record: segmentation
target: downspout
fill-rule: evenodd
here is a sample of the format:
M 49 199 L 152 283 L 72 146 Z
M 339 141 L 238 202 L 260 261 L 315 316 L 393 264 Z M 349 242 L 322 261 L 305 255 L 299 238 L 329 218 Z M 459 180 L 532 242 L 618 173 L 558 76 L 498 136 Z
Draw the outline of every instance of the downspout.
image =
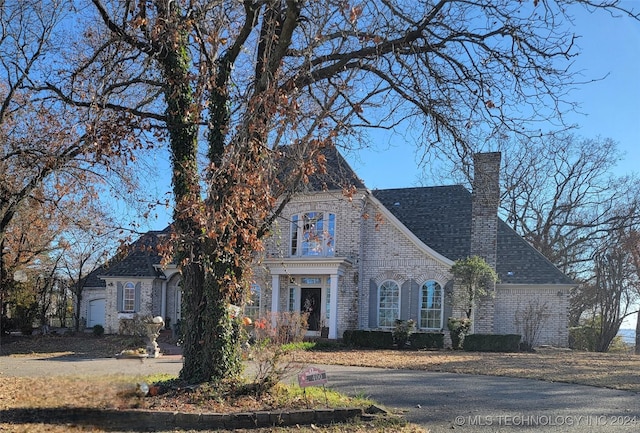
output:
M 167 286 L 168 282 L 167 279 L 163 279 L 165 280 L 162 280 L 161 293 L 161 310 L 160 314 L 166 324 L 166 317 L 167 295 Z
M 358 280 L 357 287 L 359 299 L 362 299 L 364 295 L 364 281 L 363 277 L 364 267 L 364 237 L 366 232 L 365 223 L 365 213 L 369 191 L 366 191 L 362 197 L 362 206 L 360 216 L 360 236 L 358 256 Z M 371 323 L 370 317 L 366 327 L 363 321 L 364 311 L 369 311 L 369 304 L 371 301 L 369 298 L 369 303 L 358 302 L 359 306 L 358 322 L 358 329 L 368 328 L 368 324 Z

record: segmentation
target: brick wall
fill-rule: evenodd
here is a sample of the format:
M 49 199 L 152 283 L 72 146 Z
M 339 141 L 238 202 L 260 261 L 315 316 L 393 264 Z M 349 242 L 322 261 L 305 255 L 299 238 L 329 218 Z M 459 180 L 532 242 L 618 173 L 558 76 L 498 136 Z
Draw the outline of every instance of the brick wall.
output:
M 119 280 L 110 278 L 106 280 L 106 296 L 105 333 L 118 333 L 120 328 L 118 313 L 121 307 L 117 305 L 117 291 L 118 283 L 122 284 L 129 282 L 136 284 L 140 283 L 140 310 L 135 312 L 135 314 L 144 316 L 154 314 L 154 308 L 153 303 L 155 286 L 155 291 L 159 290 L 160 281 L 152 279 L 133 279 Z M 159 304 L 156 309 L 160 308 Z
M 429 256 L 390 221 L 383 217 L 379 209 L 370 201 L 365 209 L 370 218 L 363 221 L 363 240 L 361 290 L 359 309 L 359 328 L 369 328 L 370 321 L 369 312 L 369 303 L 377 303 L 377 299 L 370 299 L 370 292 L 369 287 L 371 280 L 378 286 L 386 280 L 393 280 L 401 287 L 408 281 L 420 286 L 428 280 L 435 280 L 444 288 L 451 278 L 449 266 Z M 417 308 L 413 313 L 417 316 Z M 447 323 L 442 323 L 445 328 Z
M 561 347 L 568 347 L 568 334 L 567 321 L 569 306 L 569 290 L 550 287 L 545 288 L 531 287 L 502 287 L 498 285 L 496 292 L 495 323 L 495 332 L 503 334 L 523 334 L 523 328 L 526 316 L 531 316 L 530 312 L 537 312 L 542 314 L 534 314 L 532 318 L 534 322 L 541 325 L 541 332 L 536 343 L 540 345 L 551 345 Z
M 335 242 L 335 257 L 343 257 L 348 259 L 354 264 L 338 279 L 338 327 L 337 334 L 340 338 L 345 329 L 355 329 L 358 325 L 359 283 L 359 278 L 358 274 L 359 264 L 362 212 L 365 201 L 363 193 L 357 194 L 350 199 L 344 196 L 338 191 L 328 191 L 297 196 L 287 206 L 272 228 L 271 235 L 265 242 L 265 256 L 269 257 L 290 258 L 291 232 L 291 216 L 306 212 L 321 211 L 333 213 L 336 217 Z M 254 269 L 255 281 L 263 288 L 262 299 L 263 310 L 267 312 L 271 310 L 271 278 L 267 270 L 258 264 Z M 290 286 L 286 277 L 282 276 L 280 280 L 280 301 L 279 310 L 286 311 Z

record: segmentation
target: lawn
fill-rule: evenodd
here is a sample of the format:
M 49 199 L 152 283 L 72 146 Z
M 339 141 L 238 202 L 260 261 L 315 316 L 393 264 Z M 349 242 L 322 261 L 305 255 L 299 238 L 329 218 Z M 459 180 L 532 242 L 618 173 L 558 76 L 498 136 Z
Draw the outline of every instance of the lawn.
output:
M 361 350 L 313 351 L 296 353 L 296 360 L 303 363 L 310 363 L 374 367 L 400 369 L 412 369 L 430 371 L 526 378 L 556 382 L 564 382 L 640 392 L 640 356 L 627 353 L 596 353 L 553 348 L 539 348 L 533 353 L 487 353 L 444 350 L 436 351 Z
M 325 393 L 319 388 L 308 388 L 304 394 L 299 387 L 276 386 L 269 395 L 258 398 L 248 394 L 233 398 L 221 392 L 220 386 L 212 387 L 205 386 L 154 396 L 141 396 L 135 385 L 143 380 L 150 383 L 170 378 L 161 376 L 140 378 L 115 374 L 106 376 L 77 377 L 73 376 L 37 377 L 0 377 L 0 432 L 48 432 L 113 431 L 94 426 L 90 422 L 56 423 L 48 418 L 50 414 L 69 409 L 141 410 L 195 413 L 210 412 L 218 413 L 262 411 L 267 410 L 287 410 L 334 407 L 367 407 L 374 403 L 363 398 L 351 398 L 329 390 Z M 125 349 L 135 349 L 145 344 L 141 339 L 118 336 L 96 337 L 90 334 L 67 335 L 56 335 L 4 338 L 0 347 L 0 364 L 3 357 L 26 358 L 48 358 L 61 357 L 94 358 L 111 357 Z M 315 432 L 330 433 L 355 433 L 395 431 L 401 433 L 421 433 L 427 431 L 421 427 L 409 424 L 401 417 L 392 414 L 328 427 L 313 426 L 288 428 L 251 429 L 246 432 L 258 433 L 295 431 L 305 433 Z
M 533 353 L 475 353 L 446 350 L 435 351 L 361 350 L 334 347 L 324 350 L 295 351 L 292 355 L 297 364 L 329 364 L 361 366 L 517 377 L 560 382 L 566 382 L 640 392 L 640 357 L 627 353 L 591 353 L 552 348 L 540 348 Z M 43 379 L 31 378 L 0 378 L 0 411 L 18 407 L 41 408 L 81 407 L 100 408 L 135 408 L 191 412 L 208 411 L 219 412 L 290 407 L 305 407 L 309 405 L 308 397 L 282 390 L 266 399 L 255 399 L 248 395 L 236 400 L 207 399 L 206 393 L 190 393 L 172 397 L 142 398 L 131 387 L 131 378 L 97 377 L 90 378 L 60 377 Z M 122 349 L 139 347 L 141 340 L 117 336 L 96 337 L 83 335 L 18 337 L 10 340 L 5 339 L 0 347 L 0 355 L 15 357 L 40 356 L 112 357 Z M 383 431 L 392 430 L 405 433 L 425 431 L 419 427 L 405 424 L 400 420 L 384 420 L 360 422 L 328 428 L 308 427 L 296 431 L 348 432 Z M 39 422 L 15 425 L 5 422 L 0 424 L 1 431 L 102 431 L 79 425 L 54 426 Z M 343 396 L 337 395 L 335 405 L 363 405 L 369 402 L 340 401 Z M 324 396 L 311 397 L 311 405 L 323 406 Z M 252 432 L 286 432 L 288 429 L 263 429 Z

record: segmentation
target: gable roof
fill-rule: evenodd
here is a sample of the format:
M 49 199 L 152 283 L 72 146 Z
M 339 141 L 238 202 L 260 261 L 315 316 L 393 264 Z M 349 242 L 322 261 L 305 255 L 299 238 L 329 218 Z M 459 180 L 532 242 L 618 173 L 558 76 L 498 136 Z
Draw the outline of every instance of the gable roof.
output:
M 314 173 L 308 176 L 308 182 L 296 185 L 296 192 L 300 193 L 347 189 L 353 187 L 360 189 L 364 189 L 365 185 L 334 145 L 319 149 L 319 153 L 325 158 L 325 162 L 321 168 L 319 161 L 315 161 L 313 165 L 316 170 Z M 293 166 L 299 166 L 302 157 L 307 161 L 307 156 L 302 156 L 297 153 L 297 149 L 291 146 L 282 146 L 280 149 L 282 153 L 278 162 L 280 173 L 278 177 L 282 181 L 291 171 Z
M 452 260 L 462 259 L 470 256 L 472 195 L 467 189 L 460 185 L 453 186 L 423 187 L 379 190 L 372 191 L 373 195 L 410 230 L 423 242 L 444 256 Z M 499 218 L 497 240 L 497 272 L 501 284 L 573 284 L 572 280 L 559 270 L 504 222 Z
M 110 262 L 103 265 L 92 272 L 88 277 L 84 287 L 106 287 L 103 277 L 139 277 L 143 278 L 148 277 L 154 278 L 163 275 L 156 266 L 161 263 L 162 257 L 158 252 L 158 248 L 160 241 L 170 233 L 170 227 L 160 231 L 150 231 L 142 235 L 124 251 L 124 257 L 116 255 Z

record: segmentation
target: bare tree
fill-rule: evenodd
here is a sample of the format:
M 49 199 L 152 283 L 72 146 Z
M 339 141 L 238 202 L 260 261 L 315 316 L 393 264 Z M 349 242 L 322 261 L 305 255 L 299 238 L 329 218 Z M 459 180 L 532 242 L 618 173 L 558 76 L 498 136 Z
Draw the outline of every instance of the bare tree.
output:
M 636 228 L 629 230 L 623 244 L 625 249 L 629 252 L 630 256 L 632 270 L 635 274 L 634 277 L 636 288 L 636 296 L 640 297 L 640 231 Z M 635 354 L 640 356 L 640 307 L 637 312 L 635 335 Z
M 617 334 L 624 319 L 635 313 L 633 309 L 634 304 L 638 299 L 638 292 L 639 286 L 633 263 L 633 256 L 625 246 L 623 233 L 613 236 L 610 242 L 604 244 L 596 253 L 594 259 L 595 268 L 593 281 L 587 283 L 594 286 L 595 297 L 591 317 L 595 319 L 599 329 L 597 329 L 595 350 L 599 352 L 606 352 L 614 338 Z
M 518 332 L 522 335 L 521 350 L 533 351 L 538 342 L 538 339 L 542 330 L 550 316 L 549 307 L 546 302 L 542 302 L 538 299 L 529 302 L 529 303 L 523 307 L 519 306 L 516 310 L 514 323 Z
M 65 279 L 73 296 L 73 309 L 74 331 L 79 332 L 81 325 L 81 307 L 83 299 L 85 283 L 91 273 L 102 267 L 106 262 L 114 248 L 114 243 L 109 240 L 112 237 L 104 234 L 100 235 L 88 231 L 80 230 L 73 230 L 75 231 L 66 233 L 64 243 L 64 253 L 61 267 L 64 273 Z
M 578 286 L 572 293 L 570 312 L 570 323 L 577 327 L 583 314 L 591 310 L 596 298 L 595 285 L 585 283 L 594 277 L 596 250 L 615 233 L 622 234 L 639 223 L 640 182 L 636 176 L 614 176 L 616 164 L 623 157 L 614 141 L 601 138 L 583 139 L 571 134 L 558 134 L 505 141 L 495 145 L 503 152 L 503 166 L 501 170 L 501 213 L 508 224 L 561 270 L 575 280 Z M 472 166 L 462 160 L 455 165 L 459 173 L 458 180 L 467 184 L 472 177 Z
M 510 225 L 565 273 L 575 278 L 584 268 L 583 264 L 590 261 L 594 244 L 600 240 L 608 238 L 611 232 L 632 226 L 638 222 L 638 179 L 627 177 L 617 177 L 612 174 L 618 160 L 621 156 L 615 143 L 608 139 L 579 139 L 571 134 L 560 138 L 552 138 L 550 143 L 529 143 L 517 149 L 511 148 L 506 157 L 502 206 Z
M 26 266 L 28 258 L 38 257 L 44 249 L 51 248 L 44 240 L 54 241 L 49 236 L 73 225 L 88 224 L 95 226 L 98 220 L 105 222 L 107 216 L 95 217 L 105 208 L 95 204 L 101 193 L 107 191 L 112 196 L 126 197 L 134 191 L 135 184 L 126 168 L 126 162 L 134 160 L 138 139 L 124 135 L 122 126 L 127 121 L 108 114 L 101 116 L 96 109 L 87 110 L 66 106 L 38 91 L 46 77 L 68 68 L 61 60 L 61 43 L 67 41 L 64 37 L 68 16 L 72 11 L 70 1 L 7 0 L 0 6 L 0 305 L 4 315 L 9 293 L 14 284 L 13 272 L 19 266 Z M 40 238 L 34 236 L 38 227 L 42 230 Z M 65 53 L 77 53 L 71 46 Z M 45 220 L 52 225 L 45 229 Z
M 597 251 L 604 241 L 609 243 L 612 235 L 625 233 L 628 228 L 638 225 L 640 200 L 638 194 L 640 183 L 635 177 L 619 177 L 612 174 L 620 155 L 614 142 L 607 139 L 579 139 L 571 134 L 560 138 L 556 137 L 545 143 L 527 142 L 518 147 L 511 146 L 505 154 L 505 168 L 502 180 L 503 192 L 501 207 L 509 224 L 531 244 L 560 269 L 579 283 L 592 279 L 598 266 L 594 261 Z M 591 308 L 596 296 L 593 284 L 580 284 L 573 293 L 570 312 L 570 322 L 576 327 L 583 313 Z
M 213 381 L 235 374 L 240 367 L 235 326 L 226 310 L 228 303 L 243 303 L 250 276 L 251 261 L 271 223 L 299 183 L 323 169 L 322 148 L 346 143 L 359 126 L 392 128 L 400 119 L 413 118 L 424 127 L 422 147 L 463 155 L 471 149 L 470 131 L 481 127 L 493 134 L 511 133 L 527 136 L 535 133 L 535 121 L 559 119 L 558 112 L 573 106 L 564 99 L 573 80 L 568 63 L 576 53 L 573 34 L 561 25 L 570 12 L 563 2 L 428 0 L 405 2 L 372 1 L 357 5 L 338 0 L 246 0 L 242 2 L 91 0 L 104 27 L 98 29 L 92 16 L 85 55 L 71 74 L 50 80 L 46 87 L 64 101 L 78 107 L 99 107 L 126 118 L 133 115 L 168 139 L 171 155 L 174 200 L 175 254 L 183 276 L 184 366 L 180 376 L 191 382 Z M 576 0 L 576 5 L 606 7 L 613 11 L 622 11 L 619 1 L 597 2 Z M 290 158 L 286 177 L 277 170 Z M 199 142 L 206 142 L 206 151 L 199 155 Z

